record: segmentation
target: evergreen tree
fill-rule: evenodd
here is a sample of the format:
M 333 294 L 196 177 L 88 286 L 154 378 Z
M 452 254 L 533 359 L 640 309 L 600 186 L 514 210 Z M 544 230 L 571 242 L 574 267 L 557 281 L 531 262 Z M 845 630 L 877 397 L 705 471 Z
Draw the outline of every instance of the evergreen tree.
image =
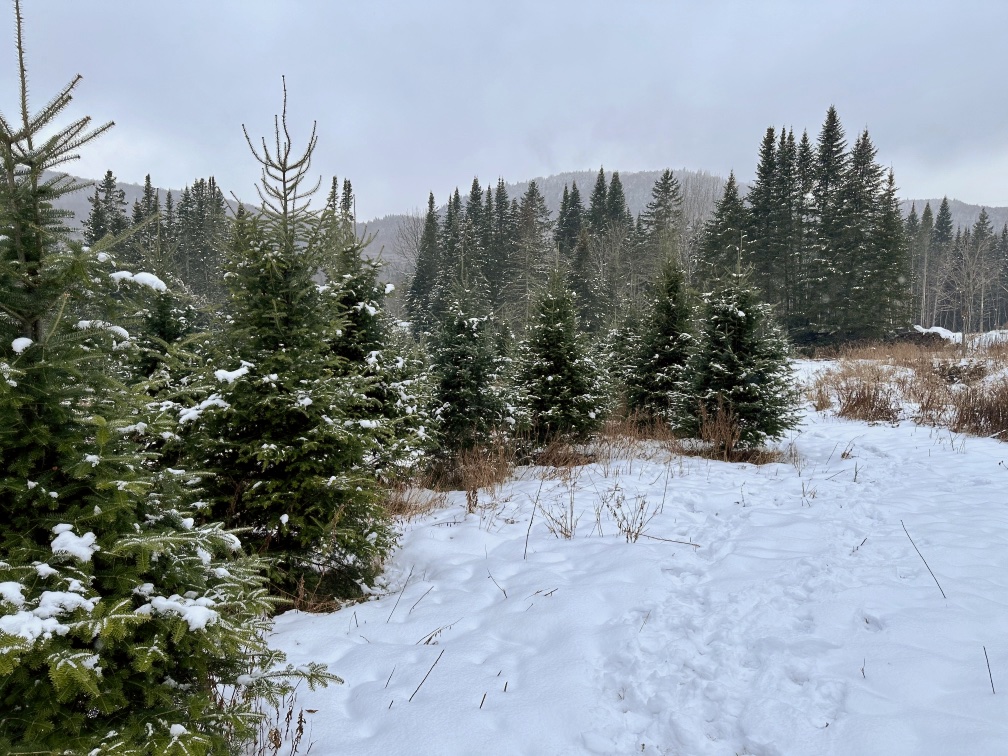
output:
M 63 165 L 112 124 L 93 129 L 87 116 L 61 128 L 54 123 L 71 102 L 78 76 L 38 113 L 29 114 L 20 4 L 16 1 L 21 123 L 0 118 L 0 404 L 0 514 L 5 524 L 0 544 L 0 749 L 4 752 L 209 754 L 235 750 L 255 726 L 254 702 L 260 695 L 275 700 L 285 691 L 273 669 L 282 657 L 266 647 L 268 600 L 258 560 L 234 555 L 240 541 L 217 524 L 197 525 L 188 512 L 199 493 L 170 472 L 160 473 L 139 440 L 157 421 L 146 402 L 118 380 L 122 344 L 130 337 L 115 321 L 117 299 L 112 293 L 112 262 L 100 240 L 91 250 L 74 241 L 54 201 L 83 187 L 65 174 L 43 179 L 43 172 Z M 302 673 L 312 684 L 336 678 L 311 664 Z M 221 685 L 236 691 L 231 703 L 221 699 Z
M 433 413 L 442 461 L 450 466 L 468 452 L 488 447 L 494 430 L 503 422 L 504 406 L 496 385 L 498 380 L 491 336 L 491 324 L 488 317 L 474 315 L 470 294 L 459 288 L 441 329 L 434 355 Z
M 516 246 L 518 266 L 513 279 L 514 292 L 511 299 L 521 302 L 520 322 L 524 325 L 529 322 L 536 287 L 546 271 L 555 258 L 555 250 L 553 240 L 553 225 L 546 202 L 535 181 L 531 181 L 520 202 L 516 222 L 517 242 Z
M 609 218 L 609 208 L 607 196 L 607 187 L 604 170 L 601 166 L 590 197 L 586 220 L 589 233 L 593 235 L 600 235 L 605 231 Z
M 681 188 L 671 170 L 665 169 L 652 188 L 651 198 L 639 219 L 640 233 L 637 248 L 639 252 L 632 274 L 639 277 L 642 283 L 651 283 L 662 261 L 681 256 L 680 241 L 683 224 L 682 204 L 683 200 Z M 631 281 L 631 289 L 635 290 L 637 286 Z
M 432 191 L 428 199 L 428 206 L 418 252 L 416 267 L 407 295 L 407 310 L 412 323 L 413 331 L 418 334 L 430 329 L 432 325 L 430 312 L 432 296 L 439 277 L 441 268 L 440 251 L 438 241 L 439 223 Z
M 778 261 L 775 256 L 776 227 L 779 196 L 777 190 L 777 145 L 774 127 L 769 127 L 766 131 L 760 147 L 756 178 L 747 195 L 750 223 L 743 248 L 743 263 L 752 267 L 756 284 L 768 301 L 776 301 L 777 290 L 774 282 L 778 275 Z
M 750 220 L 748 211 L 739 195 L 737 183 L 732 170 L 726 182 L 722 195 L 704 229 L 703 256 L 704 277 L 708 282 L 722 277 L 739 268 L 744 240 L 744 230 L 750 227 Z
M 863 338 L 879 335 L 877 328 L 884 325 L 871 320 L 876 311 L 874 296 L 880 295 L 878 276 L 886 266 L 886 261 L 880 258 L 888 252 L 896 254 L 899 250 L 881 250 L 874 242 L 874 234 L 879 221 L 879 204 L 883 172 L 875 159 L 877 151 L 865 129 L 856 140 L 848 159 L 848 166 L 843 175 L 840 192 L 840 208 L 832 253 L 833 271 L 827 291 L 831 304 L 831 323 L 846 338 Z
M 605 195 L 606 201 L 606 219 L 609 225 L 622 225 L 632 227 L 633 219 L 626 202 L 625 194 L 618 171 L 614 171 L 611 176 L 610 183 Z
M 687 364 L 687 384 L 679 413 L 680 425 L 687 433 L 713 442 L 719 452 L 729 459 L 736 448 L 751 449 L 759 446 L 769 439 L 779 438 L 797 419 L 796 411 L 799 396 L 792 382 L 787 343 L 771 321 L 769 307 L 759 302 L 753 289 L 737 279 L 706 298 L 699 345 Z M 734 433 L 710 432 L 718 425 L 731 429 Z
M 688 298 L 683 274 L 676 260 L 670 257 L 665 263 L 644 328 L 634 367 L 627 385 L 627 409 L 653 420 L 674 421 L 674 410 L 681 405 L 685 366 L 695 346 L 695 339 L 692 334 L 692 311 Z
M 348 317 L 348 302 L 368 294 L 341 287 L 348 254 L 357 254 L 348 221 L 329 207 L 320 215 L 309 208 L 311 193 L 303 187 L 316 143 L 314 128 L 303 154 L 293 154 L 286 125 L 286 104 L 275 125 L 276 151 L 248 142 L 263 171 L 257 190 L 263 205 L 256 217 L 239 210 L 230 238 L 227 262 L 228 322 L 213 391 L 193 412 L 189 436 L 196 466 L 208 471 L 206 485 L 211 514 L 234 526 L 250 528 L 249 540 L 258 550 L 275 556 L 274 582 L 285 591 L 293 592 L 301 580 L 342 594 L 359 592 L 358 582 L 372 580 L 379 560 L 391 543 L 391 533 L 378 502 L 381 491 L 366 461 L 377 451 L 380 425 L 370 412 L 372 380 L 351 369 L 352 351 L 369 340 L 367 317 L 353 325 Z M 348 325 L 358 331 L 352 339 L 344 334 Z M 315 282 L 320 273 L 330 285 Z
M 543 444 L 556 440 L 582 440 L 599 424 L 600 401 L 593 391 L 596 382 L 578 335 L 573 297 L 566 285 L 563 273 L 557 268 L 551 273 L 545 290 L 536 305 L 518 368 L 518 402 L 522 411 L 522 418 L 536 442 Z
M 808 330 L 814 333 L 830 330 L 835 305 L 836 277 L 839 269 L 836 257 L 842 246 L 843 224 L 843 209 L 842 190 L 848 167 L 845 134 L 835 108 L 831 105 L 819 134 L 815 156 L 815 176 L 812 192 L 815 222 L 813 247 L 808 264 L 807 284 L 808 288 Z

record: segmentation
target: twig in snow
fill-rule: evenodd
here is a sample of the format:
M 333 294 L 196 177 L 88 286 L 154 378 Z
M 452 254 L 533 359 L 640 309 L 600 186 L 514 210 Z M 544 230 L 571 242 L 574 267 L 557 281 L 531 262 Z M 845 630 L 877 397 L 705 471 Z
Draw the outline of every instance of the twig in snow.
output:
M 386 621 L 387 625 L 399 603 L 413 573 L 414 566 L 412 566 L 404 585 L 400 592 L 399 596 L 396 601 L 390 614 Z
M 436 665 L 440 659 L 443 654 L 445 649 L 442 649 L 437 658 L 422 680 L 408 700 L 408 702 L 411 702 L 416 694 Z
M 543 479 L 540 479 L 539 489 L 538 490 L 533 505 L 533 511 L 530 520 L 526 535 L 524 552 L 523 555 L 523 560 L 527 559 L 527 552 L 528 544 L 531 528 L 533 523 L 536 510 L 538 506 L 541 491 L 543 484 Z
M 497 588 L 502 592 L 505 598 L 507 598 L 507 594 L 505 590 L 501 587 L 493 577 L 488 568 L 487 570 L 488 576 L 492 581 Z
M 650 616 L 651 611 L 649 610 L 643 621 L 641 626 L 638 632 L 640 633 L 647 622 Z
M 395 664 L 386 682 L 385 688 L 386 690 L 390 682 L 391 678 L 394 673 L 396 666 Z
M 864 679 L 866 679 L 865 671 L 866 661 L 866 657 L 865 659 L 864 657 L 862 666 L 860 670 Z
M 486 691 L 483 695 L 479 708 L 481 710 L 486 698 L 487 694 Z
M 985 655 L 985 659 L 987 663 L 987 666 L 990 680 L 992 689 L 992 694 L 996 694 L 994 687 L 988 655 L 987 654 L 985 646 L 983 648 Z
M 947 598 L 936 577 L 923 556 L 917 547 L 904 525 L 901 519 L 901 525 L 911 542 L 918 554 L 919 555 L 935 581 L 939 589 L 942 594 L 943 598 Z
M 641 532 L 640 536 L 654 540 L 673 543 L 690 546 L 699 549 L 700 545 L 689 541 L 685 541 L 663 538 L 646 534 Z
M 419 604 L 422 599 L 432 591 L 434 586 L 432 585 L 411 607 L 407 615 L 410 615 L 415 606 Z

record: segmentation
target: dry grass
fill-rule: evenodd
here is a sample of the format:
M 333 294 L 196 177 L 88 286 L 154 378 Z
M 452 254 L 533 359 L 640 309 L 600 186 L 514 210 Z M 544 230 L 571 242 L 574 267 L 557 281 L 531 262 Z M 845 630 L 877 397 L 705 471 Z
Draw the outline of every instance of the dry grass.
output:
M 992 383 L 978 383 L 966 386 L 952 394 L 952 410 L 949 425 L 953 431 L 1004 439 L 1008 433 L 1008 379 L 1002 378 Z
M 893 385 L 894 372 L 892 368 L 875 362 L 846 358 L 841 360 L 837 368 L 819 374 L 810 388 L 810 397 L 814 406 L 823 410 L 835 405 L 837 415 L 849 419 L 870 422 L 895 422 L 899 419 L 900 409 L 899 397 Z
M 838 416 L 871 422 L 894 422 L 899 419 L 904 404 L 915 422 L 949 427 L 953 431 L 1008 439 L 1008 372 L 1008 344 L 973 349 L 966 358 L 957 346 L 901 344 L 859 346 L 846 350 L 840 355 L 836 367 L 818 375 L 808 388 L 806 394 L 816 411 L 835 410 Z
M 388 494 L 383 504 L 386 513 L 390 518 L 408 521 L 427 514 L 444 506 L 447 498 L 445 493 L 421 487 L 399 484 L 389 490 Z
M 468 492 L 474 492 L 484 488 L 495 489 L 503 482 L 509 478 L 515 466 L 516 453 L 514 444 L 498 436 L 490 446 L 473 448 L 465 451 L 453 458 L 436 464 L 417 482 L 421 487 L 437 491 L 464 490 Z

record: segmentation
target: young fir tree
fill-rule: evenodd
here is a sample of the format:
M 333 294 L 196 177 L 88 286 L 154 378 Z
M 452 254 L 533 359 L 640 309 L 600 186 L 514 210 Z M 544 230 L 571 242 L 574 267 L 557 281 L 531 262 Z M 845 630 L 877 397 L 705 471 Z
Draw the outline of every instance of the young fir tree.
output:
M 626 398 L 628 411 L 652 420 L 673 421 L 675 408 L 680 406 L 685 366 L 695 346 L 695 339 L 692 333 L 692 312 L 682 272 L 674 258 L 669 258 L 664 265 L 643 332 L 633 371 L 628 381 Z
M 555 440 L 583 440 L 599 423 L 601 401 L 594 391 L 596 381 L 578 334 L 573 297 L 567 286 L 562 270 L 554 269 L 535 308 L 519 360 L 516 393 L 523 421 L 535 442 L 545 444 Z
M 322 286 L 333 299 L 341 326 L 329 345 L 334 353 L 345 360 L 348 372 L 365 380 L 365 401 L 360 403 L 359 412 L 351 417 L 358 423 L 373 426 L 375 447 L 367 462 L 376 478 L 387 480 L 413 467 L 423 457 L 424 445 L 422 425 L 424 418 L 415 390 L 419 372 L 415 360 L 409 360 L 400 348 L 406 345 L 392 337 L 392 324 L 385 311 L 385 298 L 395 287 L 379 282 L 380 263 L 363 255 L 372 238 L 358 238 L 352 213 L 352 197 L 349 180 L 344 179 L 342 198 L 338 193 L 335 177 L 326 205 L 320 217 L 316 243 L 323 248 L 335 250 L 335 267 L 325 273 L 332 277 Z
M 759 302 L 754 290 L 736 277 L 723 288 L 707 297 L 702 320 L 703 326 L 698 346 L 687 363 L 685 388 L 678 414 L 680 427 L 691 435 L 713 441 L 727 458 L 736 447 L 747 449 L 758 447 L 768 439 L 778 439 L 795 421 L 798 396 L 791 377 L 787 342 L 772 322 L 768 306 Z M 710 432 L 719 424 L 724 428 L 731 428 L 735 435 Z
M 492 440 L 492 435 L 504 422 L 504 407 L 499 388 L 498 364 L 492 342 L 492 323 L 488 317 L 476 315 L 470 293 L 456 286 L 455 295 L 446 318 L 441 327 L 433 357 L 433 410 L 440 462 L 450 465 L 472 450 L 488 448 Z
M 237 750 L 256 725 L 255 700 L 264 695 L 274 702 L 287 689 L 273 669 L 282 658 L 266 646 L 268 598 L 260 561 L 239 556 L 240 541 L 216 523 L 198 525 L 187 511 L 198 494 L 179 472 L 156 473 L 157 464 L 143 453 L 142 440 L 151 418 L 143 398 L 114 378 L 121 370 L 119 345 L 131 339 L 116 322 L 112 259 L 100 244 L 91 250 L 74 241 L 53 201 L 83 187 L 65 174 L 43 179 L 43 172 L 60 167 L 112 124 L 93 129 L 87 116 L 63 127 L 54 123 L 70 103 L 78 76 L 38 113 L 29 113 L 19 2 L 15 2 L 20 83 L 20 122 L 0 117 L 0 514 L 5 526 L 0 538 L 0 751 L 7 753 L 130 753 L 207 754 Z M 313 683 L 336 678 L 311 664 L 298 674 Z M 236 694 L 226 701 L 221 685 Z
M 356 592 L 356 582 L 372 580 L 381 557 L 391 544 L 391 531 L 379 505 L 379 490 L 367 463 L 375 448 L 379 422 L 368 415 L 373 381 L 354 371 L 345 352 L 359 347 L 342 338 L 347 323 L 345 289 L 316 281 L 320 275 L 329 281 L 341 281 L 345 238 L 332 232 L 330 216 L 310 211 L 310 191 L 303 186 L 316 142 L 314 129 L 303 154 L 293 154 L 286 122 L 286 101 L 282 117 L 276 118 L 276 151 L 248 144 L 262 167 L 262 181 L 257 187 L 263 207 L 255 217 L 240 210 L 235 219 L 227 252 L 228 325 L 213 392 L 189 415 L 194 419 L 190 435 L 196 465 L 208 471 L 206 483 L 212 516 L 251 530 L 248 538 L 257 550 L 275 556 L 274 581 L 289 592 L 302 580 L 341 592 Z M 363 344 L 367 323 L 356 325 Z

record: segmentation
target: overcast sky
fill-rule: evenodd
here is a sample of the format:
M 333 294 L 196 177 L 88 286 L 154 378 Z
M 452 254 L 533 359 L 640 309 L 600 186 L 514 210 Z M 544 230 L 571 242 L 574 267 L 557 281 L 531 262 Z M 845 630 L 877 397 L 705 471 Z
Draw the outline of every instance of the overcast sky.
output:
M 624 171 L 685 167 L 751 179 L 758 145 L 767 125 L 788 126 L 816 137 L 828 105 L 836 105 L 850 141 L 867 126 L 884 164 L 893 166 L 902 197 L 951 196 L 975 204 L 1008 205 L 1008 98 L 1004 94 L 1008 32 L 1008 2 L 858 2 L 794 1 L 587 2 L 312 0 L 175 0 L 166 3 L 141 0 L 23 0 L 31 94 L 39 107 L 76 73 L 83 74 L 72 114 L 117 122 L 111 134 L 87 147 L 71 172 L 97 178 L 110 168 L 121 181 L 140 183 L 148 172 L 156 185 L 178 187 L 213 174 L 225 189 L 251 201 L 259 171 L 241 136 L 243 123 L 253 135 L 269 135 L 281 102 L 281 74 L 287 76 L 289 121 L 299 147 L 317 119 L 319 142 L 313 166 L 318 174 L 352 179 L 361 219 L 423 207 L 431 189 L 440 203 L 457 184 L 465 190 L 475 174 L 485 184 L 603 166 Z M 0 107 L 9 118 L 16 116 L 15 47 L 5 41 L 0 64 Z M 4 41 L 13 40 L 13 13 L 9 5 L 1 19 Z

